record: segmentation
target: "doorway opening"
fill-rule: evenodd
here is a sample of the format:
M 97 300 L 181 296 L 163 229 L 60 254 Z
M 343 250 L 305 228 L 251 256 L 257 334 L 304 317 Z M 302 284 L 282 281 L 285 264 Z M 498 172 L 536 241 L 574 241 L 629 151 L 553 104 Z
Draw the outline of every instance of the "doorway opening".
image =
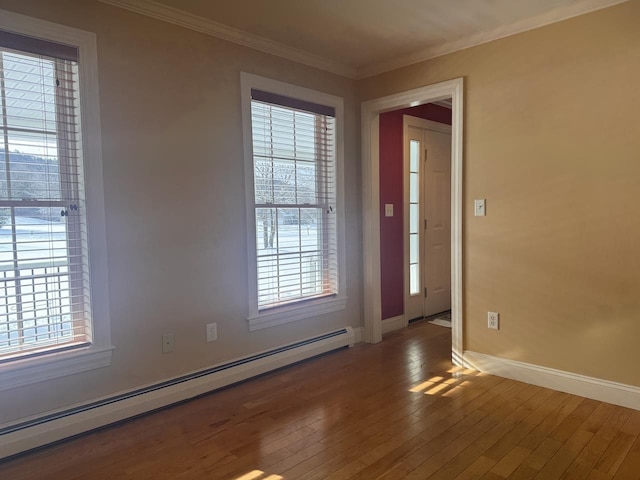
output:
M 405 114 L 403 118 L 404 226 L 404 316 L 408 322 L 451 311 L 451 131 L 450 110 L 440 105 L 426 104 L 435 108 L 445 109 L 445 113 L 427 111 L 420 117 Z M 445 120 L 440 122 L 425 119 L 430 117 Z M 384 283 L 381 301 L 385 301 Z
M 382 339 L 382 307 L 381 264 L 380 157 L 379 137 L 380 133 L 380 115 L 387 112 L 451 99 L 451 107 L 450 216 L 450 273 L 452 332 L 452 358 L 455 364 L 461 364 L 463 349 L 462 326 L 462 131 L 463 79 L 457 79 L 368 101 L 362 104 L 362 150 L 364 227 L 363 231 L 365 324 L 364 333 L 365 342 L 376 343 Z M 388 213 L 385 204 L 383 212 Z

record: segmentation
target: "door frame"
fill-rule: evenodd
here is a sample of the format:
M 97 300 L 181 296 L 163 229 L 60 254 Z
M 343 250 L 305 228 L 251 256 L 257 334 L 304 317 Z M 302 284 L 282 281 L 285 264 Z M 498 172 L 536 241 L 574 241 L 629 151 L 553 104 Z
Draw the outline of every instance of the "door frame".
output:
M 412 320 L 407 314 L 407 309 L 411 296 L 408 287 L 410 280 L 409 257 L 409 246 L 410 238 L 407 226 L 409 225 L 409 208 L 407 208 L 409 201 L 409 153 L 407 149 L 408 141 L 408 131 L 409 127 L 414 127 L 433 132 L 441 133 L 452 136 L 452 129 L 451 125 L 417 117 L 412 116 L 404 113 L 403 118 L 403 248 L 404 252 L 403 256 L 404 266 L 404 315 L 407 321 Z M 420 218 L 419 223 L 422 223 L 425 216 L 426 203 L 425 194 L 425 184 L 426 178 L 425 163 L 421 162 L 420 178 L 419 185 L 420 190 L 419 199 L 419 206 Z M 420 236 L 420 277 L 421 291 L 425 288 L 426 272 L 425 263 L 426 259 L 425 248 L 426 233 L 423 227 L 419 229 L 423 232 Z M 425 299 L 423 292 L 418 294 L 422 296 L 423 314 Z M 451 155 L 448 161 L 451 162 Z M 422 150 L 424 152 L 424 144 Z
M 362 103 L 361 110 L 361 122 L 363 201 L 363 276 L 364 310 L 364 342 L 377 343 L 382 340 L 380 252 L 379 126 L 379 115 L 383 112 L 430 103 L 450 98 L 452 99 L 452 152 L 451 193 L 452 197 L 451 226 L 452 258 L 451 262 L 452 294 L 452 359 L 454 364 L 461 365 L 463 350 L 463 326 L 462 315 L 463 309 L 462 256 L 463 134 L 463 77 L 370 100 Z

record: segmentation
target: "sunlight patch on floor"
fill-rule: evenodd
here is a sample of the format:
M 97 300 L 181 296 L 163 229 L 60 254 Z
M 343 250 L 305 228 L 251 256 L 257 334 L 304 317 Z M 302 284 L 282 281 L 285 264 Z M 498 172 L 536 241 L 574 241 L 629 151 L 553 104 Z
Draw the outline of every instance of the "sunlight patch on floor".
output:
M 446 397 L 450 396 L 452 392 L 456 392 L 471 385 L 471 381 L 466 379 L 462 380 L 463 376 L 467 376 L 462 372 L 449 371 L 453 375 L 446 379 L 441 376 L 435 376 L 410 388 L 408 392 L 417 393 L 422 393 L 426 395 L 432 395 L 441 394 Z M 475 376 L 477 372 L 470 370 L 464 371 L 471 373 Z M 447 390 L 446 393 L 442 391 Z
M 235 478 L 234 480 L 284 480 L 284 477 L 279 475 L 274 474 L 268 475 L 264 471 L 258 470 L 254 470 Z
M 265 473 L 259 470 L 254 470 L 252 471 L 247 473 L 241 476 L 236 478 L 235 480 L 253 480 L 257 479 L 262 476 Z
M 423 393 L 426 395 L 434 395 L 449 387 L 449 385 L 444 383 L 441 383 L 428 390 Z
M 413 393 L 417 393 L 421 392 L 434 385 L 444 380 L 444 378 L 439 376 L 436 376 L 411 388 L 409 391 Z

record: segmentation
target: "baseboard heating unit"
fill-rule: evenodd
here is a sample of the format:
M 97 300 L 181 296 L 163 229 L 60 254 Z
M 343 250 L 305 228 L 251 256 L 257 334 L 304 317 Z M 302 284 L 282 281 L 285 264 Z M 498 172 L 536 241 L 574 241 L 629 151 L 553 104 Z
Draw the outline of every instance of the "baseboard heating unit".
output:
M 186 400 L 288 365 L 340 348 L 353 346 L 355 342 L 354 330 L 349 326 L 341 329 L 200 370 L 182 376 L 96 400 L 5 425 L 0 427 L 0 458 L 6 458 L 45 445 Z

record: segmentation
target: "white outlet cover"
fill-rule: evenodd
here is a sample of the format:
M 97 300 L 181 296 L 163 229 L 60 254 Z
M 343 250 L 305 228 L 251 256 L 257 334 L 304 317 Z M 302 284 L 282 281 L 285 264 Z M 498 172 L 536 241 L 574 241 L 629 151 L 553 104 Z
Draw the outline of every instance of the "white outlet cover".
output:
M 206 329 L 207 342 L 211 342 L 217 340 L 217 323 L 210 323 L 212 324 L 207 324 Z
M 492 329 L 499 330 L 499 313 L 497 312 L 488 312 L 488 323 L 487 325 L 489 329 Z
M 385 204 L 385 216 L 388 217 L 393 217 L 394 215 L 394 205 L 392 204 Z
M 162 336 L 162 353 L 169 353 L 174 351 L 174 335 L 172 334 L 165 334 L 163 335 Z

